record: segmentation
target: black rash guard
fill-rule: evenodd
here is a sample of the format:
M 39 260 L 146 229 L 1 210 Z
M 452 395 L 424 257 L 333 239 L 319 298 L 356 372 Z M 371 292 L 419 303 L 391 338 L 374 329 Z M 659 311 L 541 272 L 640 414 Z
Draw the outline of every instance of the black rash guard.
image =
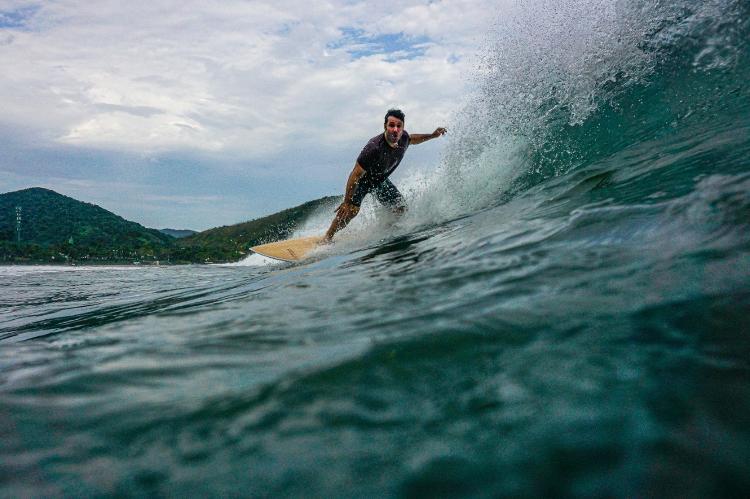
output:
M 357 162 L 366 172 L 358 182 L 352 197 L 352 204 L 360 206 L 365 195 L 372 191 L 380 202 L 391 207 L 405 207 L 402 195 L 398 190 L 387 178 L 399 165 L 410 143 L 410 138 L 408 132 L 404 131 L 396 147 L 391 147 L 387 142 L 383 133 L 369 140 L 358 157 Z
M 383 133 L 370 139 L 363 149 L 358 158 L 357 161 L 367 173 L 370 181 L 373 185 L 377 185 L 386 179 L 399 165 L 410 143 L 410 135 L 404 130 L 396 147 L 391 147 L 387 142 Z

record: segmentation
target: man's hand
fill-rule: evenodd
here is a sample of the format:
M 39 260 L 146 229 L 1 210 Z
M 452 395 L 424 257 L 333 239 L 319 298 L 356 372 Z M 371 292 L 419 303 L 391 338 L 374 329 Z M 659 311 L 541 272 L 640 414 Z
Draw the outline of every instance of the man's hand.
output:
M 345 200 L 336 210 L 336 214 L 332 223 L 322 241 L 325 244 L 330 243 L 334 235 L 337 231 L 342 229 L 358 214 L 360 207 L 350 203 Z
M 431 134 L 433 138 L 436 138 L 443 135 L 447 133 L 447 129 L 442 127 L 439 127 Z
M 360 208 L 357 206 L 346 201 L 345 201 L 337 207 L 335 211 L 337 217 L 344 219 L 350 219 L 354 217 L 358 212 Z

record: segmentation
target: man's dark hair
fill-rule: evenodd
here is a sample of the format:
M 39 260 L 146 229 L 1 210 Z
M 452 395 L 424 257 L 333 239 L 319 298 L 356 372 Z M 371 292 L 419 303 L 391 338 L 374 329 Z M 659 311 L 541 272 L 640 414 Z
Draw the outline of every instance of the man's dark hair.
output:
M 405 123 L 405 116 L 403 112 L 399 109 L 389 109 L 386 114 L 384 120 L 384 125 L 387 124 L 388 119 L 389 115 L 395 117 Z

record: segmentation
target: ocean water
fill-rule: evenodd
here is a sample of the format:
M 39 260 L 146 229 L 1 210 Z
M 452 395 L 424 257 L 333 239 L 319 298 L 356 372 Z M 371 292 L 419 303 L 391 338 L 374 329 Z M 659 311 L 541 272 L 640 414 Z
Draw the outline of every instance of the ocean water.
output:
M 474 75 L 477 90 L 456 110 L 445 156 L 430 174 L 405 174 L 400 179 L 411 209 L 396 221 L 373 204 L 325 250 L 301 265 L 275 264 L 255 255 L 236 265 L 156 267 L 0 267 L 0 497 L 46 496 L 493 497 L 515 496 L 739 497 L 750 491 L 750 50 L 750 6 L 744 1 L 672 2 L 538 1 L 503 6 Z M 330 220 L 328 210 L 313 217 L 298 234 L 319 233 Z

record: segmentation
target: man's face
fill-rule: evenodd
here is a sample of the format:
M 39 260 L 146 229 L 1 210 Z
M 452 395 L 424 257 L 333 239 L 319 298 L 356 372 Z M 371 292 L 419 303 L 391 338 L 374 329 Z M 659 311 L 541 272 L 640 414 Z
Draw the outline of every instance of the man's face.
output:
M 403 132 L 403 122 L 399 119 L 393 116 L 388 116 L 387 120 L 384 126 L 385 130 L 386 138 L 389 143 L 393 145 L 397 144 L 401 137 Z

